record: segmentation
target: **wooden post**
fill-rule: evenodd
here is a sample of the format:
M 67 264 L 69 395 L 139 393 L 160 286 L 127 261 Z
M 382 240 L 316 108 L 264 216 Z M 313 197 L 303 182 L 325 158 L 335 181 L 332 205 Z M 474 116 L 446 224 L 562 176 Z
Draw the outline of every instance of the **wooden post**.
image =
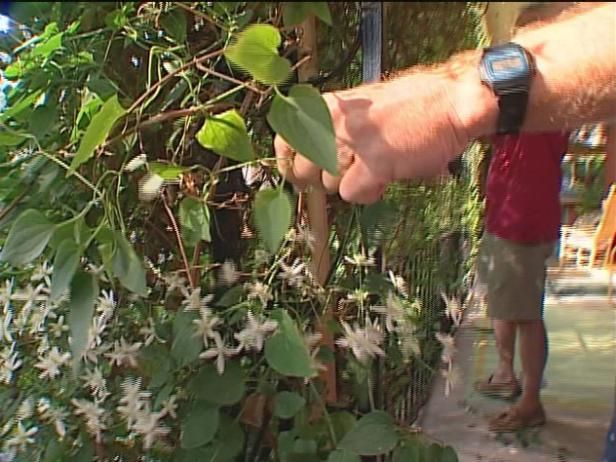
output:
M 325 284 L 331 265 L 328 243 L 329 239 L 329 226 L 327 212 L 327 201 L 325 191 L 313 189 L 306 196 L 309 227 L 315 238 L 312 251 L 313 273 L 320 284 Z M 304 82 L 318 75 L 319 69 L 318 65 L 316 23 L 315 17 L 311 16 L 302 23 L 301 52 L 303 56 L 310 55 L 310 59 L 297 69 L 300 82 Z M 326 369 L 320 374 L 326 388 L 326 401 L 332 404 L 337 402 L 337 385 L 335 364 L 328 364 Z M 331 307 L 325 307 L 322 316 L 318 321 L 318 329 L 322 336 L 322 344 L 334 351 L 334 339 L 326 324 L 332 317 Z

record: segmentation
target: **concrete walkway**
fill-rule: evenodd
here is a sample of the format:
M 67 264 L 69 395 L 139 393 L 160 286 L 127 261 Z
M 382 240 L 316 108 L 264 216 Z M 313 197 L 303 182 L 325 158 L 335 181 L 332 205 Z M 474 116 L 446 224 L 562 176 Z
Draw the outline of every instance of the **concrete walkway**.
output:
M 492 332 L 475 327 L 485 318 L 480 306 L 472 308 L 456 335 L 457 356 L 455 364 L 460 368 L 461 378 L 449 397 L 444 396 L 445 383 L 440 376 L 435 380 L 432 397 L 424 409 L 418 423 L 430 436 L 454 446 L 459 454 L 460 462 L 599 462 L 608 425 L 613 411 L 616 374 L 616 361 L 615 310 L 607 301 L 607 277 L 604 273 L 551 269 L 549 274 L 546 304 L 546 318 L 550 339 L 550 354 L 546 376 L 547 386 L 542 393 L 549 422 L 542 429 L 522 431 L 517 434 L 497 435 L 487 431 L 487 419 L 508 404 L 483 397 L 472 390 L 474 382 L 488 375 L 497 361 Z

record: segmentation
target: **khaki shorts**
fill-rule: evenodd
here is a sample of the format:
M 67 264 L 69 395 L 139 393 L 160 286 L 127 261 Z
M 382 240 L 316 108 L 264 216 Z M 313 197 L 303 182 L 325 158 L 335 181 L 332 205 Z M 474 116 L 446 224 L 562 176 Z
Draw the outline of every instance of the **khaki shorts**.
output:
M 493 319 L 515 321 L 543 319 L 543 303 L 546 273 L 546 261 L 554 250 L 555 242 L 536 244 L 521 244 L 485 233 L 480 246 L 478 264 L 478 275 L 479 283 L 487 287 L 487 296 L 488 316 Z

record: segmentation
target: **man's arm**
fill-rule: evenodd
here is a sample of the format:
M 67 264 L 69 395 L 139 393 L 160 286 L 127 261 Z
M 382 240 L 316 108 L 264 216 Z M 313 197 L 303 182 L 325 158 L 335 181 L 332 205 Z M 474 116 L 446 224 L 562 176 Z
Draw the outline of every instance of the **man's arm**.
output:
M 535 59 L 538 72 L 532 83 L 528 109 L 523 131 L 541 131 L 576 128 L 584 124 L 616 118 L 616 3 L 603 3 L 590 6 L 584 5 L 565 12 L 551 23 L 536 24 L 519 32 L 512 40 L 528 49 Z M 480 83 L 477 68 L 480 52 L 478 52 L 458 86 L 458 104 L 462 106 L 460 115 L 471 137 L 493 133 L 496 127 L 497 107 L 493 94 Z M 463 109 L 474 106 L 474 110 Z
M 339 177 L 331 176 L 294 152 L 280 136 L 274 140 L 279 170 L 300 188 L 308 185 L 323 186 L 331 192 L 339 191 L 343 199 L 353 202 L 370 203 L 378 200 L 390 181 L 432 176 L 445 172 L 449 161 L 462 151 L 469 140 L 495 133 L 498 113 L 497 101 L 491 91 L 481 83 L 478 68 L 481 51 L 473 50 L 456 55 L 447 62 L 436 66 L 416 66 L 388 81 L 364 85 L 356 88 L 324 95 L 332 116 L 338 150 Z M 537 131 L 574 128 L 586 123 L 615 118 L 616 114 L 616 3 L 604 3 L 569 14 L 565 13 L 549 24 L 529 27 L 517 34 L 514 40 L 529 49 L 535 58 L 538 72 L 533 82 L 524 130 Z

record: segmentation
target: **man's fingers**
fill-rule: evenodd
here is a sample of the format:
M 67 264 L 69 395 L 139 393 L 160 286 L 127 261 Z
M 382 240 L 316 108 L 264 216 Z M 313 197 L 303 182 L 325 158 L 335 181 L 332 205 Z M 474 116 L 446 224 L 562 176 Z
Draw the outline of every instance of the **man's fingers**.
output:
M 277 167 L 282 176 L 286 178 L 289 182 L 295 183 L 295 177 L 293 172 L 294 168 L 293 168 L 295 153 L 293 149 L 277 134 L 274 140 L 274 148 L 276 156 Z
M 355 160 L 343 177 L 340 183 L 340 195 L 345 201 L 363 204 L 370 204 L 380 200 L 386 188 L 386 183 L 374 176 L 370 169 L 369 170 L 359 157 Z
M 303 185 L 311 185 L 315 186 L 320 184 L 321 169 L 316 165 L 301 155 L 296 155 L 293 166 L 293 174 L 298 186 Z

